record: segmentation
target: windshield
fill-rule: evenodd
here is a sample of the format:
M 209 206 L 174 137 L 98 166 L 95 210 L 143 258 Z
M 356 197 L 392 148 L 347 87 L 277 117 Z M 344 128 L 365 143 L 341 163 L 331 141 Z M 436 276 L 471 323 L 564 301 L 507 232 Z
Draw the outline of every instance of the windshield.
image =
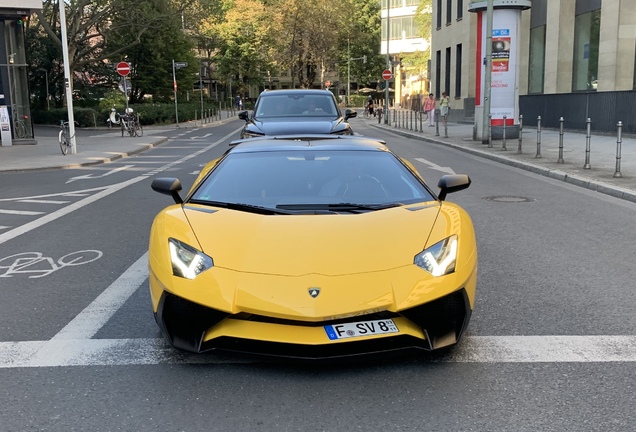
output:
M 316 210 L 329 211 L 348 210 L 373 211 L 397 205 L 435 200 L 428 189 L 390 152 L 374 151 L 333 150 L 287 150 L 229 154 L 211 173 L 190 197 L 190 201 L 200 204 L 234 203 L 268 208 L 304 211 Z
M 283 95 L 269 94 L 260 98 L 254 112 L 255 118 L 273 118 L 302 116 L 321 117 L 335 118 L 339 116 L 338 110 L 330 93 L 324 94 L 291 94 Z

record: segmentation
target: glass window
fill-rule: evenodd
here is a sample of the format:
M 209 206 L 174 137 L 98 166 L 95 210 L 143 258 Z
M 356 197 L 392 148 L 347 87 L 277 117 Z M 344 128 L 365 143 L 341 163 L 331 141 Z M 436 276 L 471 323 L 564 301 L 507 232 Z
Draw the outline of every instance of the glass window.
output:
M 204 204 L 211 201 L 256 205 L 272 208 L 282 204 L 288 207 L 300 204 L 323 204 L 352 203 L 381 204 L 398 203 L 402 204 L 434 200 L 431 193 L 393 154 L 384 151 L 360 150 L 299 149 L 255 152 L 232 152 L 216 166 L 194 193 L 191 200 L 196 203 Z
M 462 44 L 457 44 L 456 49 L 456 54 L 455 77 L 455 97 L 459 98 L 461 95 L 462 68 Z
M 543 93 L 544 89 L 545 54 L 545 40 L 546 26 L 544 25 L 530 29 L 530 49 L 529 62 L 528 85 L 528 93 Z
M 439 29 L 442 27 L 442 0 L 437 0 L 436 15 L 436 28 Z
M 573 72 L 573 83 L 572 87 L 573 91 L 585 91 L 596 90 L 597 86 L 598 72 L 599 37 L 600 29 L 601 9 L 586 13 L 576 16 L 575 23 L 575 28 Z
M 463 0 L 458 0 L 457 3 L 457 20 L 461 20 L 463 17 Z
M 452 0 L 447 0 L 446 22 L 446 23 L 448 26 L 451 22 L 452 16 L 451 18 L 452 12 Z

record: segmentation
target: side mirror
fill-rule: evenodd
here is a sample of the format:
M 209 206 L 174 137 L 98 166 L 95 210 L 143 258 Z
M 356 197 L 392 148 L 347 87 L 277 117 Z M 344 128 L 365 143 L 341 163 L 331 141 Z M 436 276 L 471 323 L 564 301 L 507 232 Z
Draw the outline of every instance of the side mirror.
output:
M 357 117 L 357 111 L 346 108 L 344 118 L 345 121 L 351 118 Z
M 172 196 L 176 204 L 180 204 L 184 203 L 178 192 L 182 190 L 182 186 L 179 180 L 175 178 L 155 178 L 151 184 L 151 188 L 155 191 L 163 194 Z
M 441 190 L 438 196 L 439 199 L 443 201 L 448 193 L 453 193 L 467 188 L 471 185 L 471 180 L 468 175 L 460 174 L 456 174 L 452 175 L 445 175 L 441 177 L 438 183 L 438 186 Z
M 247 122 L 248 120 L 248 111 L 242 111 L 238 113 L 239 120 L 240 119 L 241 119 Z

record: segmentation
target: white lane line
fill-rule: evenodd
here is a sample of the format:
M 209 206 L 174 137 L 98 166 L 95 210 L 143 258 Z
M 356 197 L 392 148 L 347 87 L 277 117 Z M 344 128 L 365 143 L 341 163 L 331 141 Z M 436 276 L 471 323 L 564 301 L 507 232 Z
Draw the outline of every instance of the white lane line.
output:
M 455 172 L 449 167 L 442 167 L 434 163 L 423 158 L 416 158 L 414 159 L 426 165 L 431 169 L 436 170 L 443 172 L 447 174 L 455 174 Z
M 10 210 L 0 209 L 0 214 L 24 215 L 26 215 L 30 216 L 43 214 L 45 212 L 28 211 Z
M 11 226 L 0 226 L 0 230 L 11 228 Z
M 50 340 L 67 339 L 73 340 L 82 339 L 89 339 L 95 335 L 103 325 L 105 325 L 114 314 L 141 285 L 148 278 L 148 255 L 146 252 L 134 263 L 116 280 L 79 314 Z
M 25 203 L 46 204 L 66 204 L 70 202 L 68 201 L 63 201 L 49 200 L 29 199 L 21 199 L 23 200 L 18 200 L 15 202 Z
M 131 185 L 148 178 L 148 173 L 120 183 L 106 187 L 102 191 L 49 214 L 4 233 L 0 234 L 0 244 L 19 236 L 59 218 L 96 201 L 104 197 L 112 194 Z M 237 129 L 197 152 L 184 157 L 177 161 L 168 164 L 156 171 L 160 172 L 180 163 L 182 163 L 195 157 L 214 147 L 238 132 L 242 128 Z M 61 196 L 83 196 L 85 195 L 74 193 L 62 193 Z
M 207 364 L 252 362 L 243 358 L 217 355 L 200 355 L 183 353 L 172 348 L 162 339 L 158 338 L 138 339 L 98 339 L 35 341 L 23 342 L 0 342 L 0 368 L 54 367 L 67 366 L 115 366 L 169 364 Z M 475 336 L 466 338 L 448 355 L 432 361 L 438 362 L 464 363 L 580 363 L 636 362 L 636 336 Z M 40 355 L 46 352 L 55 355 Z
M 68 206 L 55 211 L 4 233 L 0 235 L 0 244 L 12 239 L 32 230 L 64 216 L 78 209 L 96 201 L 104 197 L 112 194 L 130 185 L 146 179 L 143 175 L 109 187 L 93 195 L 78 201 Z

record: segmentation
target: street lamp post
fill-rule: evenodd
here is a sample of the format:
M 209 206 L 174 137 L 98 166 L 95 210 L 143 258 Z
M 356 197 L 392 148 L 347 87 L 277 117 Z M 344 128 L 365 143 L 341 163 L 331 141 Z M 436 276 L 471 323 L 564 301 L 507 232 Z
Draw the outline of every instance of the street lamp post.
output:
M 387 0 L 387 32 L 386 55 L 386 67 L 390 70 L 391 66 L 390 55 L 389 51 L 390 31 L 390 12 L 391 0 Z M 384 121 L 385 125 L 388 125 L 389 111 L 389 79 L 385 83 L 385 106 L 384 108 L 385 112 Z
M 47 111 L 51 110 L 50 109 L 50 99 L 49 88 L 48 73 L 47 69 L 42 68 L 38 68 L 37 71 L 46 73 L 45 74 L 46 94 L 47 107 Z

